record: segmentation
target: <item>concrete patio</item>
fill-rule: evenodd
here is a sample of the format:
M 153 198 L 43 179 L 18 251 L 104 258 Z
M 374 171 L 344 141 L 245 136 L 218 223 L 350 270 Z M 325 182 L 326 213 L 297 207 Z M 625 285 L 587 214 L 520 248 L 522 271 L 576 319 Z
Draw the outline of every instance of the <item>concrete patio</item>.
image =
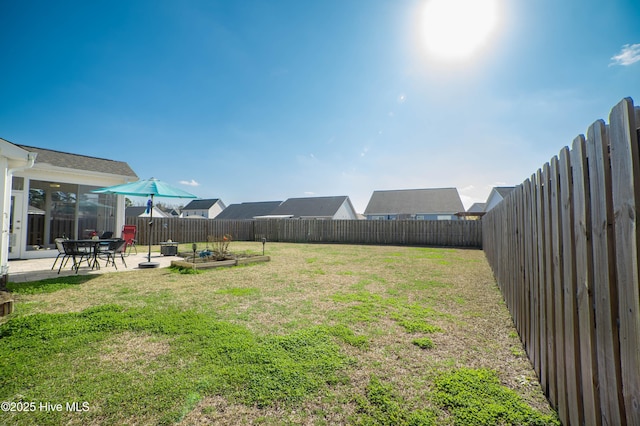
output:
M 75 271 L 71 270 L 72 260 L 58 273 L 59 259 L 56 267 L 52 270 L 55 258 L 50 258 L 19 260 L 9 260 L 9 282 L 22 282 L 33 281 L 60 276 L 76 275 Z M 113 265 L 105 266 L 105 261 L 100 261 L 100 269 L 91 269 L 84 264 L 79 269 L 78 274 L 82 275 L 144 270 L 138 267 L 139 263 L 146 262 L 148 253 L 139 251 L 138 254 L 131 254 L 125 258 L 127 268 L 118 257 L 116 261 L 117 270 Z M 160 268 L 169 267 L 172 260 L 182 260 L 182 258 L 177 256 L 166 256 L 151 252 L 151 261 L 158 263 Z

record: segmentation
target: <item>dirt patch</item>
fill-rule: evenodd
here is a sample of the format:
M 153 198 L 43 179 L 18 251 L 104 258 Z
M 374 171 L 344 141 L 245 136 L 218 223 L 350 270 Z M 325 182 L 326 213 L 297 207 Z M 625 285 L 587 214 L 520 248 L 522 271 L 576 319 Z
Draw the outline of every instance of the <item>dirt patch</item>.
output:
M 168 341 L 152 335 L 124 332 L 113 337 L 105 343 L 99 355 L 99 361 L 117 368 L 123 367 L 128 368 L 136 365 L 136 369 L 143 370 L 158 357 L 168 353 L 170 349 L 170 345 Z

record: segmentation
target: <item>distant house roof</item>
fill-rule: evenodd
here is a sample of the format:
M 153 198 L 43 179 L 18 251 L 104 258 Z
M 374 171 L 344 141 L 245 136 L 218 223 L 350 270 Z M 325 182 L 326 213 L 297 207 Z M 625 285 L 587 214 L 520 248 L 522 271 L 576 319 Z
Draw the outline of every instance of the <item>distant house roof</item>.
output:
M 126 162 L 63 152 L 24 145 L 16 145 L 28 151 L 38 153 L 34 164 L 50 164 L 51 166 L 111 174 L 139 178 Z
M 343 204 L 347 201 L 351 204 L 348 196 L 332 196 L 328 197 L 289 198 L 273 210 L 269 215 L 292 215 L 293 218 L 316 217 L 323 217 L 332 218 L 338 211 Z
M 240 220 L 247 219 L 251 219 L 257 216 L 263 216 L 268 215 L 283 202 L 281 201 L 269 201 L 267 202 L 246 202 L 238 204 L 232 204 L 225 208 L 221 213 L 216 216 L 216 219 Z
M 374 191 L 366 208 L 364 214 L 369 215 L 412 214 L 432 214 L 445 213 L 454 214 L 465 210 L 456 188 L 430 188 L 428 189 L 390 190 L 382 190 Z
M 511 187 L 494 187 L 493 189 L 504 198 L 511 192 L 516 188 L 513 186 L 509 186 Z
M 198 200 L 193 200 L 188 203 L 182 210 L 208 210 L 217 203 L 221 199 L 196 199 Z
M 477 213 L 484 212 L 485 207 L 486 203 L 483 203 L 477 202 L 468 208 L 467 212 L 472 213 Z
M 491 210 L 512 192 L 516 188 L 512 186 L 510 187 L 493 187 L 489 195 L 485 204 L 485 211 L 487 212 Z
M 125 217 L 144 217 L 149 215 L 146 212 L 147 206 L 131 206 L 125 208 Z M 155 217 L 168 217 L 169 215 L 158 208 L 154 206 L 153 212 Z

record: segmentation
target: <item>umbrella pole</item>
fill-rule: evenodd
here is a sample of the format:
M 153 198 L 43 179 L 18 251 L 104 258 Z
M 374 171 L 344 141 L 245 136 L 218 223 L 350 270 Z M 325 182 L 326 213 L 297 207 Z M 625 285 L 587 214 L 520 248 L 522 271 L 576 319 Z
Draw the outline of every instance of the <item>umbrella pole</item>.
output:
M 149 228 L 148 249 L 148 262 L 151 262 L 151 240 L 153 221 L 153 200 L 154 196 L 155 195 L 151 194 L 150 216 L 149 224 Z
M 150 194 L 150 211 L 149 222 L 148 245 L 148 253 L 147 262 L 138 263 L 140 268 L 155 268 L 159 267 L 159 263 L 155 262 L 151 262 L 151 239 L 152 235 L 153 217 L 153 202 L 154 194 Z

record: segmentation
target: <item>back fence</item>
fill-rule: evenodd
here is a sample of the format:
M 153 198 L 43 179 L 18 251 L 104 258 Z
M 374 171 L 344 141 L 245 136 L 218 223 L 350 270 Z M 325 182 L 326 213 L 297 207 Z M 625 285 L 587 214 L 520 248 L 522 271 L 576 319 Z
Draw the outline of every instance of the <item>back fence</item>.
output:
M 639 252 L 640 231 L 637 220 L 640 203 L 640 160 L 638 142 L 640 131 L 640 108 L 634 108 L 632 99 L 625 99 L 612 109 L 608 126 L 600 119 L 589 127 L 586 139 L 582 134 L 574 139 L 571 150 L 566 147 L 483 217 L 483 248 L 543 388 L 564 424 L 581 425 L 640 425 L 640 315 Z
M 482 226 L 480 221 L 378 221 L 356 220 L 294 220 L 290 219 L 256 220 L 226 220 L 175 218 L 154 218 L 152 227 L 148 226 L 149 218 L 127 218 L 127 224 L 136 225 L 138 230 L 138 244 L 147 244 L 151 233 L 151 241 L 155 243 L 169 239 L 180 242 L 198 242 L 207 241 L 208 236 L 219 237 L 229 233 L 235 241 L 260 241 L 264 238 L 271 242 L 342 243 L 357 244 L 419 245 L 481 248 L 482 238 Z

